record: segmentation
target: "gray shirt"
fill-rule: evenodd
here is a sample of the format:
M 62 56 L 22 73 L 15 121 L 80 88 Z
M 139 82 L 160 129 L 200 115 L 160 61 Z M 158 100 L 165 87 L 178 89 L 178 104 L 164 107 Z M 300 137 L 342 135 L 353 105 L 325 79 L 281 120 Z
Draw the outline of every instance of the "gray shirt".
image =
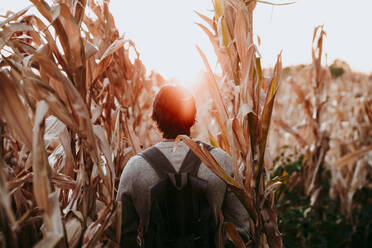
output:
M 160 179 L 154 170 L 143 157 L 136 155 L 129 160 L 122 173 L 118 189 L 117 200 L 121 200 L 123 205 L 122 242 L 127 247 L 138 247 L 135 243 L 138 231 L 139 219 L 144 224 L 145 231 L 149 222 L 150 198 L 150 187 L 156 184 Z M 211 207 L 214 218 L 218 219 L 219 214 L 222 210 L 225 222 L 232 222 L 236 227 L 238 231 L 245 240 L 249 230 L 249 218 L 247 212 L 235 195 L 226 185 L 226 184 L 202 163 L 201 164 L 197 176 L 202 179 L 208 181 L 207 194 L 207 198 Z M 165 156 L 171 163 L 177 172 L 178 172 L 186 155 L 189 150 L 188 146 L 181 141 L 176 148 L 173 142 L 164 141 L 155 145 Z M 228 154 L 219 148 L 213 148 L 210 153 L 224 170 L 230 175 L 232 175 L 232 161 Z

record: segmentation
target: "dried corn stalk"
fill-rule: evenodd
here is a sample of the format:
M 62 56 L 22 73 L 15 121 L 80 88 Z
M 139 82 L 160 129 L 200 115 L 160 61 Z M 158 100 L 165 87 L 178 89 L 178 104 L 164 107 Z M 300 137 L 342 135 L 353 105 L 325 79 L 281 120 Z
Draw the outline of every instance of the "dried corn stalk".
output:
M 358 188 L 371 187 L 371 183 L 367 179 L 372 174 L 371 167 L 371 153 L 367 153 L 372 149 L 370 110 L 370 98 L 372 91 L 370 84 L 371 78 L 360 73 L 352 72 L 346 63 L 335 61 L 334 66 L 342 69 L 343 75 L 339 77 L 332 77 L 330 70 L 322 64 L 322 56 L 325 33 L 321 25 L 314 30 L 312 55 L 313 61 L 312 65 L 286 68 L 286 81 L 282 81 L 282 86 L 278 93 L 278 103 L 275 108 L 273 117 L 275 126 L 270 138 L 272 151 L 278 151 L 280 146 L 287 144 L 298 146 L 298 150 L 306 155 L 305 163 L 306 177 L 302 179 L 306 193 L 311 196 L 312 204 L 316 204 L 321 187 L 318 183 L 318 179 L 321 166 L 326 166 L 331 172 L 330 198 L 339 198 L 342 203 L 341 208 L 350 213 L 353 203 L 352 198 Z
M 118 180 L 123 167 L 131 156 L 159 140 L 148 118 L 153 94 L 153 82 L 147 75 L 132 41 L 120 37 L 108 7 L 108 0 L 101 3 L 91 0 L 54 1 L 52 5 L 43 0 L 31 0 L 39 14 L 27 14 L 28 8 L 15 14 L 9 13 L 6 19 L 1 22 L 0 45 L 1 52 L 0 73 L 1 162 L 0 185 L 1 230 L 4 244 L 14 247 L 27 247 L 35 244 L 39 247 L 70 247 L 117 246 L 120 229 L 120 207 L 115 200 Z
M 220 132 L 216 137 L 210 130 L 210 141 L 228 152 L 232 156 L 234 177 L 226 174 L 210 155 L 206 149 L 198 146 L 186 137 L 181 137 L 200 157 L 204 163 L 231 187 L 246 208 L 251 218 L 250 241 L 248 245 L 254 247 L 283 247 L 282 241 L 277 225 L 277 218 L 273 200 L 274 191 L 280 183 L 269 180 L 267 169 L 271 166 L 266 153 L 266 144 L 275 97 L 281 73 L 281 56 L 279 56 L 271 78 L 264 78 L 257 50 L 253 42 L 253 13 L 257 1 L 219 0 L 214 0 L 214 19 L 198 14 L 208 25 L 198 24 L 206 33 L 214 47 L 223 74 L 218 77 L 213 73 L 202 51 L 198 48 L 200 54 L 207 69 L 208 85 L 214 106 L 209 115 L 216 120 Z M 225 224 L 227 235 L 237 246 L 241 247 L 241 241 L 230 224 Z

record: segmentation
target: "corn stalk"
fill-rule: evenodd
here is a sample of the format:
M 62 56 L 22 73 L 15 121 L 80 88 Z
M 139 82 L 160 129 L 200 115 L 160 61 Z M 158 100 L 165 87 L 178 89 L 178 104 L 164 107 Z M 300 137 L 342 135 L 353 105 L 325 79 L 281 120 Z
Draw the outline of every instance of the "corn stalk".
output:
M 37 245 L 35 247 L 90 247 L 104 244 L 118 246 L 120 234 L 120 207 L 115 199 L 119 175 L 130 157 L 158 140 L 148 119 L 153 93 L 151 80 L 145 76 L 145 70 L 133 42 L 120 36 L 108 8 L 109 1 L 102 2 L 81 0 L 55 1 L 52 6 L 43 0 L 31 0 L 39 14 L 27 14 L 29 7 L 17 13 L 10 13 L 0 24 L 0 47 L 1 51 L 0 72 L 0 99 L 1 137 L 0 186 L 1 230 L 5 230 L 5 244 L 13 247 Z
M 199 13 L 197 14 L 209 25 L 198 24 L 208 36 L 215 50 L 222 73 L 221 77 L 217 77 L 212 71 L 203 52 L 198 48 L 207 70 L 210 93 L 214 103 L 215 111 L 210 113 L 217 121 L 220 132 L 216 137 L 211 134 L 210 139 L 211 143 L 221 147 L 232 156 L 234 176 L 227 175 L 211 156 L 205 148 L 197 146 L 185 137 L 182 138 L 200 157 L 205 164 L 230 186 L 244 205 L 251 218 L 250 240 L 247 245 L 251 247 L 283 247 L 282 241 L 277 225 L 277 218 L 274 206 L 274 193 L 280 181 L 270 181 L 267 170 L 270 166 L 266 155 L 266 146 L 267 138 L 270 128 L 270 122 L 276 94 L 281 73 L 281 55 L 279 55 L 271 78 L 264 77 L 257 49 L 253 42 L 253 13 L 257 1 L 214 0 L 214 17 L 211 19 Z M 230 226 L 225 228 L 228 237 L 235 237 L 234 241 L 235 245 L 242 244 Z M 227 102 L 224 97 L 232 100 Z
M 324 188 L 320 183 L 322 167 L 330 170 L 332 175 L 329 193 L 330 198 L 340 200 L 340 210 L 350 215 L 353 208 L 353 196 L 357 190 L 370 185 L 368 179 L 371 174 L 369 167 L 371 145 L 370 124 L 371 113 L 369 100 L 371 92 L 368 86 L 369 80 L 366 75 L 352 72 L 345 62 L 335 61 L 332 67 L 340 67 L 344 73 L 340 78 L 333 78 L 331 73 L 323 61 L 324 55 L 323 45 L 326 35 L 323 26 L 318 26 L 313 30 L 312 65 L 288 68 L 288 80 L 282 83 L 282 88 L 278 95 L 278 102 L 274 117 L 274 122 L 277 127 L 277 131 L 272 133 L 271 140 L 278 145 L 272 149 L 277 150 L 282 144 L 289 144 L 297 146 L 299 151 L 305 155 L 304 169 L 306 172 L 304 177 L 298 180 L 301 185 L 293 185 L 289 187 L 303 187 L 305 193 L 310 197 L 312 206 L 317 204 Z M 292 135 L 291 139 L 284 139 L 282 130 Z M 295 97 L 287 93 L 293 92 Z

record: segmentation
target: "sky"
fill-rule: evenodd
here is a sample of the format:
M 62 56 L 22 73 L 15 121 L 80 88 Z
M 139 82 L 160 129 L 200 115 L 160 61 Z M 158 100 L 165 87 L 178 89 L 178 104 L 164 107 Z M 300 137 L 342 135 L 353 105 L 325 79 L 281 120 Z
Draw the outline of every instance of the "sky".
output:
M 327 35 L 324 46 L 324 50 L 327 54 L 327 62 L 329 66 L 337 58 L 344 60 L 350 65 L 353 70 L 368 73 L 372 73 L 372 0 L 297 0 L 294 4 L 286 6 L 274 6 L 258 3 L 254 13 L 254 35 L 259 36 L 261 40 L 260 52 L 264 67 L 269 67 L 274 65 L 278 53 L 283 50 L 283 65 L 286 66 L 304 63 L 311 63 L 311 44 L 314 26 L 323 25 Z M 194 23 L 203 21 L 193 11 L 197 11 L 208 16 L 212 16 L 212 0 L 183 0 L 111 0 L 109 6 L 120 32 L 124 37 L 134 41 L 148 72 L 155 70 L 167 79 L 176 78 L 184 82 L 192 81 L 201 70 L 206 70 L 194 45 L 198 45 L 206 55 L 212 68 L 216 69 L 216 58 L 212 46 L 204 32 Z M 0 8 L 0 14 L 6 10 L 18 10 L 30 3 L 26 0 L 12 0 L 2 4 Z M 270 2 L 277 3 L 289 2 L 284 0 L 273 0 Z

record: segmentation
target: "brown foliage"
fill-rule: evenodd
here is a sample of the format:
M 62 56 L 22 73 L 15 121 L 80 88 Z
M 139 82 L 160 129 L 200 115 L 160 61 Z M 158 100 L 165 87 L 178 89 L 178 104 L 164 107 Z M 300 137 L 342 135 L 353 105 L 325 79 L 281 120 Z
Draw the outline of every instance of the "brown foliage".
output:
M 101 245 L 117 246 L 119 241 L 120 207 L 115 200 L 118 178 L 127 160 L 145 147 L 155 143 L 158 139 L 148 119 L 153 94 L 152 81 L 148 78 L 133 43 L 120 36 L 108 8 L 108 2 L 99 3 L 83 0 L 57 1 L 51 6 L 43 0 L 31 0 L 41 15 L 26 14 L 28 9 L 10 15 L 1 24 L 1 47 L 2 55 L 0 73 L 1 149 L 1 203 L 1 226 L 6 231 L 4 243 L 13 247 L 28 247 L 35 244 L 39 247 L 89 247 Z

